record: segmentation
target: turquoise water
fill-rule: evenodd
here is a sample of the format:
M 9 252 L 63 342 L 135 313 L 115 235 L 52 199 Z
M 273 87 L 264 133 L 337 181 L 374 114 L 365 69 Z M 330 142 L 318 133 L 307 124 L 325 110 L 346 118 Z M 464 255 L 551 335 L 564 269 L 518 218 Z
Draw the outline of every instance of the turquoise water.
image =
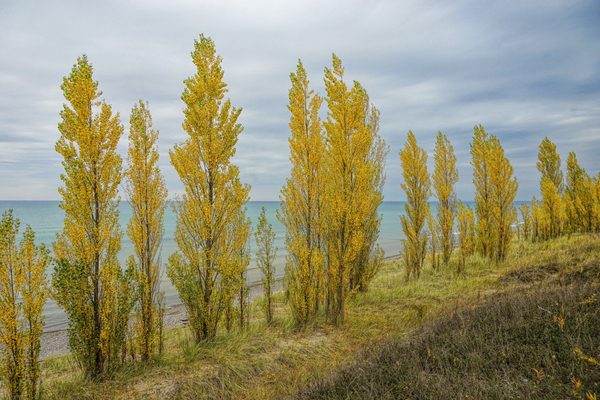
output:
M 25 226 L 29 223 L 36 235 L 37 244 L 43 243 L 51 250 L 51 243 L 56 240 L 56 234 L 60 232 L 63 226 L 64 213 L 59 207 L 59 201 L 0 201 L 0 213 L 12 208 L 14 216 L 20 220 L 21 224 L 20 235 L 24 230 Z M 404 236 L 401 229 L 399 216 L 404 214 L 404 202 L 383 202 L 378 211 L 383 216 L 378 243 L 384 251 L 386 258 L 397 256 L 401 248 L 400 241 Z M 284 273 L 285 259 L 286 252 L 284 242 L 285 231 L 283 225 L 276 219 L 276 211 L 279 207 L 280 202 L 264 202 L 252 201 L 247 204 L 247 214 L 255 228 L 262 206 L 267 209 L 266 217 L 273 227 L 273 231 L 276 235 L 277 257 L 275 262 L 276 270 L 276 278 L 282 278 Z M 170 206 L 165 213 L 164 224 L 165 232 L 163 240 L 162 254 L 163 268 L 169 256 L 177 250 L 173 236 L 175 229 L 175 216 Z M 54 301 L 49 300 L 44 309 L 46 320 L 45 331 L 66 329 L 67 319 L 63 311 L 59 309 Z M 177 292 L 163 270 L 161 288 L 165 293 L 166 306 L 181 304 Z M 253 234 L 250 245 L 252 257 L 247 273 L 248 284 L 253 284 L 260 281 L 261 275 L 255 261 L 256 246 Z M 122 240 L 122 251 L 117 255 L 123 267 L 125 261 L 133 252 L 133 246 L 125 234 Z M 120 222 L 123 230 L 131 216 L 131 208 L 127 202 L 122 202 L 120 206 Z M 433 202 L 431 208 L 434 213 L 436 208 Z M 515 206 L 519 208 L 520 202 L 515 202 Z M 50 277 L 52 268 L 47 272 Z

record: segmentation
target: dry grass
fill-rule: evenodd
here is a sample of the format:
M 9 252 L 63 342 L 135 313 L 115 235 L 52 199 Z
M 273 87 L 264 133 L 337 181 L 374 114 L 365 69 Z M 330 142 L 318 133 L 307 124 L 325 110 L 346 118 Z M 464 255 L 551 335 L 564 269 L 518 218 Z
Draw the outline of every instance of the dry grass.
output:
M 387 262 L 367 293 L 349 297 L 345 324 L 339 327 L 326 323 L 323 315 L 318 315 L 301 329 L 295 326 L 281 294 L 275 297 L 275 315 L 273 324 L 265 324 L 259 300 L 253 302 L 250 327 L 227 333 L 222 329 L 214 341 L 195 344 L 186 327 L 168 331 L 164 354 L 153 358 L 152 363 L 128 362 L 104 381 L 86 382 L 70 357 L 49 358 L 42 365 L 44 398 L 134 399 L 205 398 L 271 398 L 310 397 L 367 398 L 390 397 L 423 398 L 440 396 L 439 390 L 460 388 L 447 398 L 467 395 L 482 399 L 494 390 L 524 396 L 521 373 L 530 383 L 535 372 L 530 368 L 544 368 L 543 385 L 550 381 L 551 368 L 532 356 L 521 369 L 513 371 L 518 384 L 510 384 L 505 370 L 526 348 L 516 351 L 526 336 L 508 337 L 521 329 L 553 333 L 561 327 L 541 307 L 556 315 L 557 308 L 543 302 L 547 299 L 561 299 L 566 308 L 562 334 L 585 335 L 579 331 L 587 322 L 576 325 L 577 318 L 588 318 L 584 310 L 569 304 L 597 289 L 590 285 L 598 280 L 600 253 L 600 238 L 592 236 L 578 236 L 540 244 L 519 243 L 506 261 L 498 264 L 476 257 L 471 258 L 463 275 L 456 275 L 451 268 L 425 269 L 419 281 L 406 282 L 402 267 L 398 261 Z M 598 358 L 598 329 L 595 330 L 596 349 L 574 339 L 557 339 L 569 354 L 576 343 L 585 355 Z M 565 364 L 582 383 L 580 394 L 594 385 L 580 376 L 572 357 Z M 566 388 L 572 387 L 564 381 L 566 375 L 560 370 L 555 377 Z M 503 334 L 494 342 L 489 339 L 494 326 Z M 502 350 L 510 364 L 498 364 Z M 549 350 L 539 354 L 541 361 L 552 356 Z M 530 319 L 541 325 L 524 328 Z M 489 327 L 488 331 L 475 333 L 480 326 Z M 450 351 L 449 343 L 456 343 L 458 347 Z M 567 292 L 569 287 L 577 287 L 579 291 Z M 589 309 L 599 309 L 596 301 Z M 349 387 L 348 391 L 339 391 L 339 387 Z

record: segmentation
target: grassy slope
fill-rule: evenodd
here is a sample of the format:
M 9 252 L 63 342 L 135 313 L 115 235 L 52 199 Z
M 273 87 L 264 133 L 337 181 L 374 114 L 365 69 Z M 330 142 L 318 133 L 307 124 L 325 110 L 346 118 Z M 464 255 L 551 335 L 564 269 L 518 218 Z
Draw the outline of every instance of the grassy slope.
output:
M 368 293 L 349 298 L 346 323 L 342 326 L 328 325 L 320 315 L 302 330 L 296 330 L 280 294 L 277 298 L 275 323 L 269 326 L 264 323 L 259 304 L 255 302 L 250 329 L 219 334 L 215 341 L 195 344 L 185 327 L 168 331 L 166 351 L 147 366 L 137 361 L 127 363 L 105 382 L 85 382 L 70 357 L 48 359 L 43 364 L 43 395 L 49 398 L 275 398 L 295 396 L 310 398 L 468 398 L 568 398 L 585 398 L 587 391 L 600 392 L 600 367 L 575 355 L 576 346 L 586 355 L 599 359 L 599 337 L 600 330 L 597 285 L 600 268 L 600 237 L 580 236 L 541 244 L 516 244 L 506 262 L 497 264 L 475 257 L 470 260 L 464 275 L 458 277 L 448 269 L 434 270 L 426 268 L 417 282 L 406 282 L 399 262 L 387 262 Z M 582 381 L 578 397 L 574 396 L 572 379 Z M 561 318 L 564 305 L 564 323 L 562 331 L 552 315 Z M 594 295 L 597 300 L 587 305 L 580 302 Z

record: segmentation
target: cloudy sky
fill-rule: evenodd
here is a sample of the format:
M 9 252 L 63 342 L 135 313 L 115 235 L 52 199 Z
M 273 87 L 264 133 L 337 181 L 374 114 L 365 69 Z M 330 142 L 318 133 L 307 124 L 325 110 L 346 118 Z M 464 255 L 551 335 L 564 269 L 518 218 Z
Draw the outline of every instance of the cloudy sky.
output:
M 200 33 L 212 37 L 221 56 L 232 105 L 244 108 L 239 120 L 244 126 L 233 162 L 240 167 L 242 181 L 252 185 L 251 200 L 276 200 L 289 172 L 288 78 L 301 58 L 314 90 L 324 96 L 323 69 L 331 64 L 332 52 L 343 60 L 346 81 L 358 80 L 367 90 L 374 105 L 381 111 L 381 135 L 391 147 L 387 162 L 386 200 L 403 200 L 399 154 L 410 128 L 432 159 L 435 136 L 440 129 L 453 143 L 459 162 L 458 195 L 471 201 L 474 191 L 469 150 L 474 125 L 479 124 L 500 139 L 520 184 L 517 199 L 525 200 L 539 194 L 539 175 L 535 167 L 539 143 L 546 136 L 557 145 L 565 167 L 568 152 L 575 151 L 581 166 L 594 175 L 600 171 L 600 3 L 596 1 L 353 1 L 104 1 L 100 2 L 0 0 L 0 200 L 57 200 L 62 167 L 54 146 L 59 136 L 57 126 L 64 99 L 59 86 L 80 55 L 87 54 L 104 99 L 119 112 L 127 133 L 130 110 L 139 98 L 149 102 L 155 128 L 159 130 L 160 162 L 171 196 L 182 191 L 182 185 L 169 162 L 168 149 L 185 139 L 181 97 L 184 79 L 196 73 L 189 54 Z M 118 151 L 125 157 L 128 134 L 123 135 Z

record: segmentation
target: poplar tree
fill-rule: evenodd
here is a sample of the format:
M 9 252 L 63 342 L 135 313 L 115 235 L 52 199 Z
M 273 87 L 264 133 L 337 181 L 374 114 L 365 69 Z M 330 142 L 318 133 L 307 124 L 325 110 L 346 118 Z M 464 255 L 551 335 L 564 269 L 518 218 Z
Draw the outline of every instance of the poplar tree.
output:
M 164 232 L 163 218 L 167 203 L 167 191 L 165 182 L 158 166 L 159 155 L 156 146 L 159 132 L 152 129 L 152 120 L 148 105 L 141 101 L 132 108 L 130 120 L 130 130 L 125 189 L 133 215 L 127 225 L 127 233 L 134 247 L 135 254 L 130 257 L 129 263 L 134 265 L 137 273 L 138 299 L 135 311 L 135 323 L 134 330 L 142 360 L 148 362 L 156 346 L 161 347 L 162 339 L 162 300 L 164 295 L 160 290 L 160 254 Z
M 344 70 L 340 59 L 333 54 L 333 69 L 325 68 L 325 80 L 328 110 L 327 119 L 324 124 L 327 141 L 327 170 L 328 174 L 327 201 L 328 207 L 327 260 L 327 279 L 328 283 L 327 300 L 327 310 L 331 319 L 336 322 L 343 322 L 345 313 L 345 303 L 349 286 L 349 282 L 359 254 L 365 243 L 365 222 L 370 214 L 372 203 L 381 201 L 375 185 L 376 168 L 370 157 L 373 145 L 373 132 L 367 122 L 368 96 L 365 89 L 357 82 L 349 89 L 343 79 Z
M 382 217 L 377 211 L 383 200 L 383 190 L 386 177 L 385 172 L 386 158 L 390 148 L 378 134 L 379 130 L 380 111 L 370 104 L 367 96 L 365 104 L 365 123 L 372 135 L 372 144 L 366 161 L 371 167 L 371 181 L 367 183 L 371 192 L 371 200 L 368 206 L 367 215 L 363 223 L 362 229 L 364 233 L 362 246 L 357 256 L 351 272 L 349 290 L 354 291 L 367 292 L 371 280 L 377 275 L 384 260 L 384 252 L 377 243 Z
M 404 181 L 401 185 L 407 196 L 407 202 L 404 206 L 406 215 L 400 216 L 402 227 L 405 237 L 402 241 L 402 248 L 401 252 L 406 265 L 407 273 L 406 280 L 410 278 L 411 273 L 415 278 L 419 278 L 427 247 L 427 237 L 423 230 L 426 218 L 430 211 L 428 202 L 431 183 L 426 164 L 428 156 L 422 148 L 418 147 L 416 139 L 413 133 L 409 130 L 408 138 L 399 154 L 401 159 L 402 173 Z
M 489 179 L 491 215 L 495 233 L 494 237 L 496 242 L 493 245 L 493 253 L 497 260 L 503 260 L 508 252 L 511 246 L 514 233 L 511 228 L 511 224 L 516 220 L 516 209 L 513 203 L 517 193 L 518 185 L 516 178 L 513 178 L 513 169 L 498 139 L 493 134 L 489 139 Z
M 459 248 L 461 259 L 458 268 L 458 273 L 461 273 L 465 268 L 466 258 L 474 253 L 475 249 L 475 226 L 474 213 L 469 205 L 466 206 L 459 200 L 457 216 L 457 226 L 459 234 L 459 242 L 460 248 Z
M 458 171 L 456 167 L 456 158 L 453 147 L 447 137 L 438 131 L 434 153 L 434 173 L 432 179 L 433 187 L 436 196 L 439 202 L 437 206 L 438 224 L 441 237 L 441 247 L 443 264 L 447 265 L 449 261 L 454 245 L 454 239 L 452 231 L 457 210 L 457 198 L 455 190 L 455 185 L 458 180 Z
M 592 232 L 594 229 L 594 186 L 593 181 L 589 176 L 584 169 L 579 166 L 575 152 L 570 152 L 567 161 L 567 172 L 566 187 L 565 192 L 569 195 L 567 200 L 570 204 L 567 206 L 572 208 L 572 213 L 568 213 L 570 219 L 569 222 L 572 231 Z
M 325 259 L 323 254 L 325 235 L 325 160 L 326 144 L 321 121 L 318 115 L 322 100 L 314 91 L 309 89 L 309 83 L 305 69 L 299 60 L 296 72 L 289 74 L 292 86 L 289 92 L 289 102 L 288 109 L 291 113 L 289 125 L 292 134 L 288 140 L 290 148 L 291 176 L 287 179 L 280 196 L 281 204 L 277 216 L 286 229 L 285 241 L 288 252 L 286 259 L 285 284 L 290 296 L 292 314 L 298 323 L 303 324 L 317 310 L 325 289 Z
M 540 185 L 540 189 L 542 196 L 542 214 L 548 225 L 546 228 L 548 237 L 552 238 L 556 237 L 560 234 L 562 222 L 562 202 L 560 196 L 563 190 L 563 174 L 560 169 L 561 163 L 560 157 L 556 151 L 556 145 L 546 137 L 539 146 L 538 161 L 536 164 L 538 170 L 541 174 Z
M 259 216 L 257 228 L 255 234 L 255 238 L 258 250 L 256 254 L 258 266 L 264 276 L 262 280 L 264 294 L 266 301 L 266 307 L 265 307 L 267 323 L 271 322 L 273 314 L 272 307 L 272 288 L 274 281 L 275 268 L 274 263 L 278 248 L 274 246 L 275 235 L 272 231 L 272 225 L 267 221 L 266 214 L 266 210 L 263 206 Z
M 2 214 L 0 225 L 0 345 L 3 357 L 0 363 L 3 376 L 7 382 L 8 398 L 19 399 L 24 392 L 29 399 L 36 399 L 40 372 L 39 358 L 41 337 L 44 325 L 42 310 L 48 295 L 47 290 L 45 272 L 48 261 L 48 251 L 43 244 L 39 246 L 35 246 L 35 234 L 28 225 L 18 246 L 16 240 L 20 225 L 19 220 L 13 217 L 12 209 Z
M 536 166 L 542 177 L 540 183 L 540 185 L 544 177 L 548 178 L 554 185 L 559 196 L 563 190 L 563 174 L 560 169 L 561 165 L 560 157 L 556 150 L 556 145 L 550 141 L 547 137 L 545 137 L 539 147 L 538 160 Z
M 553 181 L 545 175 L 541 182 L 541 192 L 542 196 L 541 203 L 542 210 L 541 208 L 542 217 L 544 220 L 544 235 L 545 239 L 555 238 L 559 236 L 562 230 L 563 210 L 562 200 Z
M 197 73 L 184 81 L 185 87 L 182 98 L 185 104 L 183 128 L 189 136 L 183 143 L 176 145 L 169 153 L 171 161 L 184 186 L 185 192 L 181 197 L 177 197 L 173 207 L 176 214 L 175 240 L 179 250 L 168 258 L 167 272 L 188 312 L 192 331 L 197 342 L 214 338 L 220 318 L 234 298 L 240 287 L 240 277 L 247 267 L 248 259 L 244 253 L 250 230 L 250 222 L 245 216 L 245 205 L 249 199 L 250 185 L 240 183 L 239 169 L 230 162 L 235 153 L 235 146 L 243 127 L 236 121 L 242 111 L 231 106 L 230 100 L 223 101 L 227 86 L 223 79 L 222 59 L 216 53 L 214 42 L 202 34 L 194 43 L 194 50 L 191 54 Z
M 473 182 L 475 186 L 475 204 L 476 224 L 475 228 L 476 234 L 476 247 L 481 256 L 487 257 L 492 256 L 496 233 L 496 227 L 493 222 L 492 207 L 492 197 L 490 181 L 491 143 L 489 136 L 485 131 L 482 125 L 474 127 L 473 141 L 470 146 L 472 158 L 471 163 L 473 167 Z
M 69 316 L 69 346 L 88 377 L 94 378 L 116 366 L 125 335 L 130 311 L 133 306 L 133 271 L 130 267 L 124 274 L 117 259 L 117 254 L 121 247 L 122 232 L 118 221 L 119 188 L 123 175 L 121 158 L 115 149 L 123 132 L 118 113 L 113 116 L 111 106 L 99 100 L 98 82 L 92 80 L 92 66 L 85 55 L 78 59 L 69 76 L 64 78 L 61 88 L 70 106 L 64 105 L 60 115 L 62 120 L 57 127 L 61 135 L 55 147 L 57 152 L 63 156 L 65 173 L 60 175 L 65 187 L 58 188 L 62 199 L 60 207 L 65 213 L 64 227 L 53 246 L 56 263 L 52 281 L 56 300 Z

